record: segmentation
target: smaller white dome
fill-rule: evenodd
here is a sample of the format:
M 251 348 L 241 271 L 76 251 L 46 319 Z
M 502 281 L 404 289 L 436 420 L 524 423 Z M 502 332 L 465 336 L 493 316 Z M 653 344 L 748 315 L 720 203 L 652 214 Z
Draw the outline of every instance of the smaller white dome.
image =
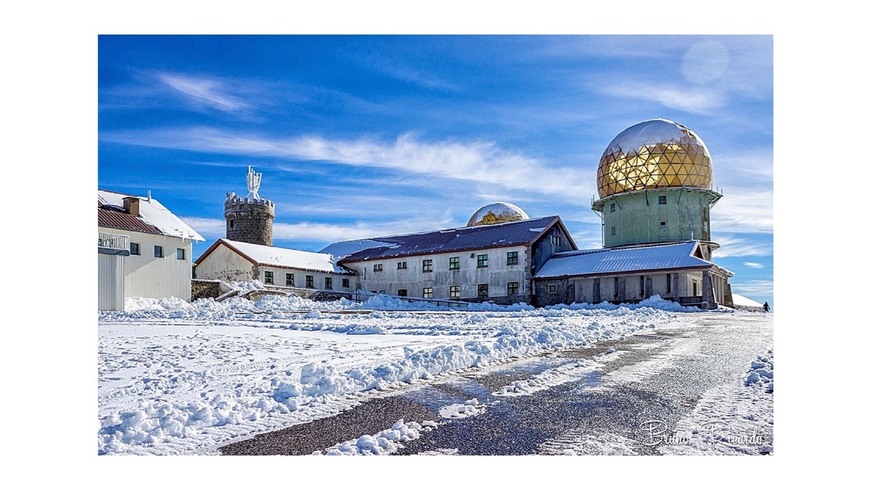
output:
M 529 215 L 519 207 L 511 203 L 497 202 L 498 203 L 489 204 L 478 209 L 469 219 L 466 226 L 468 227 L 494 224 L 525 220 L 529 219 Z

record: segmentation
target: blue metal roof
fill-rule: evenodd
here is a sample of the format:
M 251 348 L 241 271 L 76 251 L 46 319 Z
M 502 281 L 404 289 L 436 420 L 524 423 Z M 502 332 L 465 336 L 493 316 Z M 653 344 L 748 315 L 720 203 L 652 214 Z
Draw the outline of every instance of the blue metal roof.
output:
M 354 262 L 378 259 L 490 248 L 496 248 L 521 245 L 530 245 L 554 225 L 561 222 L 558 216 L 489 225 L 465 227 L 405 235 L 380 237 L 333 244 L 322 250 L 325 252 L 353 250 L 352 246 L 344 248 L 343 244 L 360 244 L 363 248 L 346 255 L 340 262 Z
M 695 252 L 698 242 L 691 241 L 678 243 L 614 249 L 603 249 L 557 253 L 547 261 L 535 275 L 536 279 L 572 276 L 600 275 L 658 270 L 711 267 L 713 263 L 696 256 Z

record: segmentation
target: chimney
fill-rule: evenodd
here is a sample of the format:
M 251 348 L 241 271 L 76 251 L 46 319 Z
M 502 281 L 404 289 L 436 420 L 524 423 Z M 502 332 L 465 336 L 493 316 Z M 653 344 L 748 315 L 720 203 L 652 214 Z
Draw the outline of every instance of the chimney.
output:
M 139 198 L 135 197 L 123 197 L 123 206 L 125 211 L 132 215 L 136 216 L 140 216 L 140 202 Z

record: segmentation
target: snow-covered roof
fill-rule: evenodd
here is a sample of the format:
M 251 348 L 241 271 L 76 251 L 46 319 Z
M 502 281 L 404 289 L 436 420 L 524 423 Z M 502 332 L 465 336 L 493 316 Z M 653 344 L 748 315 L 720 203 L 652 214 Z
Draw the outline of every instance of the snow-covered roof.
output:
M 346 263 L 388 258 L 504 247 L 532 244 L 541 237 L 543 233 L 562 222 L 557 215 L 536 219 L 449 229 L 393 236 L 375 237 L 370 239 L 334 243 L 321 251 L 345 252 L 340 260 Z M 569 235 L 568 240 L 572 248 L 576 248 Z
M 113 227 L 135 231 L 143 231 L 148 232 L 149 226 L 157 229 L 163 235 L 199 241 L 204 241 L 203 237 L 154 198 L 131 195 L 102 190 L 98 190 L 98 203 L 99 209 L 106 211 L 107 223 L 100 223 L 101 226 Z M 143 223 L 145 227 L 132 227 L 124 225 L 122 221 L 112 220 L 107 217 L 113 212 L 124 213 L 124 204 L 122 200 L 126 197 L 139 198 L 139 216 L 131 216 L 131 218 L 137 219 Z
M 749 307 L 762 308 L 762 304 L 757 302 L 742 295 L 732 292 L 732 299 L 735 306 L 740 305 L 740 306 Z
M 271 266 L 283 268 L 289 268 L 319 272 L 346 274 L 352 274 L 352 272 L 337 265 L 333 255 L 326 253 L 310 252 L 285 248 L 275 247 L 236 241 L 221 238 L 206 251 L 196 262 L 198 264 L 216 248 L 222 244 L 235 251 L 257 265 Z
M 600 249 L 558 253 L 549 259 L 535 275 L 537 279 L 573 276 L 611 274 L 642 271 L 710 267 L 714 264 L 695 255 L 697 242 L 690 241 L 678 243 L 615 249 Z

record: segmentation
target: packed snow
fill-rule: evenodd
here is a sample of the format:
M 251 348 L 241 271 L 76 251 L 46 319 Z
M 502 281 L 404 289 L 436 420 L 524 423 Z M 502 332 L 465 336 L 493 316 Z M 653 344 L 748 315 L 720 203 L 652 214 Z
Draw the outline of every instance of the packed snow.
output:
M 268 295 L 254 301 L 236 297 L 219 302 L 209 299 L 189 303 L 178 299 L 128 299 L 125 312 L 101 312 L 99 316 L 98 405 L 99 413 L 98 454 L 216 454 L 220 444 L 334 414 L 372 397 L 476 369 L 546 352 L 589 345 L 597 341 L 622 337 L 681 321 L 677 312 L 693 311 L 657 298 L 635 305 L 575 305 L 533 309 L 527 305 L 499 306 L 484 303 L 459 312 L 441 306 L 409 302 L 378 295 L 364 302 L 347 301 L 315 302 L 295 297 Z M 585 367 L 578 365 L 550 374 L 552 382 L 581 374 Z M 543 378 L 510 388 L 519 394 L 549 383 Z M 484 408 L 469 401 L 454 414 L 472 414 Z
M 475 397 L 462 403 L 451 404 L 444 406 L 439 409 L 439 416 L 448 419 L 462 419 L 479 415 L 485 412 L 485 405 L 479 402 Z
M 323 451 L 314 452 L 315 455 L 391 455 L 404 447 L 403 443 L 418 439 L 423 431 L 432 430 L 438 424 L 433 421 L 425 421 L 421 423 L 413 422 L 406 423 L 401 418 L 390 428 L 373 435 L 364 435 L 356 439 L 335 445 Z

